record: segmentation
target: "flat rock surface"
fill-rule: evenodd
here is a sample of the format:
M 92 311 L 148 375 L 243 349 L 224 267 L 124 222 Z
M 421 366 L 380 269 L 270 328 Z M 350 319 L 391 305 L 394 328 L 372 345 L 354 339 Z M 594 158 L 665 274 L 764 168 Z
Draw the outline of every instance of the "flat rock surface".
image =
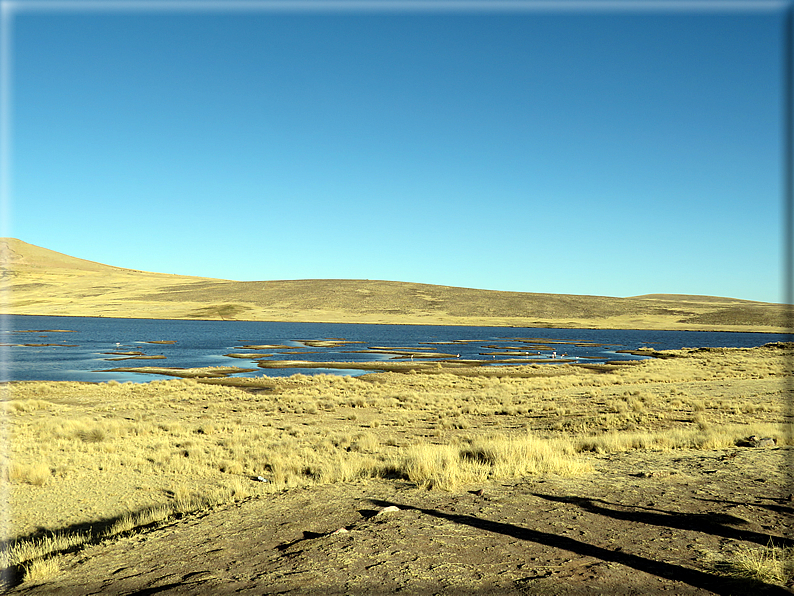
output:
M 93 546 L 62 557 L 59 576 L 41 584 L 24 583 L 10 590 L 10 594 L 122 595 L 179 594 L 558 594 L 789 594 L 787 587 L 726 578 L 717 569 L 737 548 L 789 544 L 794 509 L 785 472 L 791 448 L 737 448 L 717 451 L 633 452 L 610 456 L 591 456 L 596 472 L 578 478 L 540 477 L 470 487 L 454 492 L 426 491 L 401 481 L 378 480 L 295 489 L 186 516 L 141 533 Z

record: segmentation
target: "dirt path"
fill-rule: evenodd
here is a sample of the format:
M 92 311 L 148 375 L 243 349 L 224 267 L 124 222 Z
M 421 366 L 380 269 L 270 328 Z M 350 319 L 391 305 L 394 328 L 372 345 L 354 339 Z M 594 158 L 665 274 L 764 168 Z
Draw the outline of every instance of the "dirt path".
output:
M 577 478 L 538 478 L 474 487 L 454 493 L 420 490 L 404 482 L 380 480 L 293 490 L 192 515 L 151 530 L 62 557 L 59 576 L 45 583 L 17 585 L 9 594 L 125 595 L 178 594 L 533 594 L 790 594 L 784 587 L 725 578 L 716 568 L 737 549 L 786 543 L 785 536 L 791 537 L 794 508 L 783 472 L 788 449 L 739 448 L 720 451 L 633 452 L 609 458 L 593 456 L 596 473 Z M 395 505 L 399 510 L 379 512 Z

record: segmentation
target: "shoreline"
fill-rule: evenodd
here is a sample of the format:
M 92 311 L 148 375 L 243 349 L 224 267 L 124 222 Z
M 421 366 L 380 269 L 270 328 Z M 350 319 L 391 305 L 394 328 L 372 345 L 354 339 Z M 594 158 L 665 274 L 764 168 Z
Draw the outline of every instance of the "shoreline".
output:
M 768 331 L 757 325 L 748 325 L 749 329 L 738 329 L 715 325 L 709 328 L 675 327 L 636 326 L 556 325 L 552 323 L 535 325 L 527 324 L 523 325 L 514 323 L 508 324 L 500 324 L 496 322 L 489 324 L 483 324 L 479 321 L 467 323 L 461 322 L 446 323 L 442 322 L 403 322 L 331 320 L 257 319 L 239 319 L 180 317 L 125 316 L 85 315 L 65 314 L 0 313 L 0 319 L 7 317 L 53 317 L 76 318 L 167 321 L 216 321 L 221 322 L 318 324 L 333 325 L 383 325 L 429 327 L 435 326 L 446 327 L 492 327 L 497 328 L 554 329 L 609 330 L 644 331 L 700 332 L 778 334 L 794 334 L 794 329 L 789 329 L 782 327 L 770 327 Z

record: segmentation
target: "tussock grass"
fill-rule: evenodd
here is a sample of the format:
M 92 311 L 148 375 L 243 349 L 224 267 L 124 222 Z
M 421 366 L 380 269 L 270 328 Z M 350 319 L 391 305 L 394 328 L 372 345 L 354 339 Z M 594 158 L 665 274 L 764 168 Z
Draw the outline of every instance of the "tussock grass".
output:
M 18 413 L 31 412 L 37 410 L 44 410 L 49 408 L 51 404 L 45 401 L 37 399 L 26 399 L 22 400 L 13 400 L 0 402 L 0 413 L 6 414 L 11 413 Z
M 752 435 L 775 438 L 777 445 L 787 445 L 794 429 L 789 425 L 767 423 L 763 424 L 741 425 L 736 424 L 717 427 L 682 429 L 654 432 L 619 432 L 613 431 L 595 436 L 578 438 L 573 440 L 574 449 L 579 452 L 588 451 L 599 453 L 616 453 L 642 449 L 657 450 L 687 449 L 714 450 L 734 447 L 743 440 Z
M 539 474 L 573 475 L 586 473 L 592 470 L 590 465 L 577 459 L 569 445 L 559 441 L 547 441 L 529 435 L 516 437 L 497 436 L 475 439 L 463 446 L 422 444 L 409 447 L 394 463 L 392 470 L 420 486 L 430 489 L 452 490 L 464 485 L 498 479 L 506 479 Z
M 23 383 L 8 384 L 11 399 L 4 402 L 11 448 L 10 459 L 0 462 L 0 477 L 9 481 L 16 526 L 2 555 L 8 566 L 23 566 L 75 547 L 62 543 L 113 539 L 197 510 L 295 487 L 374 478 L 402 478 L 432 490 L 458 490 L 467 485 L 532 475 L 589 473 L 589 453 L 617 453 L 639 449 L 724 449 L 751 435 L 776 438 L 778 445 L 787 445 L 793 429 L 776 424 L 784 412 L 783 378 L 790 373 L 781 350 L 758 349 L 717 352 L 683 351 L 673 358 L 602 371 L 569 364 L 547 368 L 530 366 L 490 371 L 503 376 L 470 376 L 448 372 L 383 373 L 354 378 L 325 375 L 267 379 L 266 391 L 186 380 L 153 381 L 145 384 Z M 101 482 L 102 492 L 93 503 L 82 501 L 80 488 Z M 87 538 L 68 529 L 94 526 Z M 52 530 L 44 537 L 35 533 L 39 525 Z M 103 519 L 114 519 L 113 524 L 95 527 Z M 259 475 L 269 482 L 254 482 Z
M 60 571 L 60 564 L 58 559 L 54 557 L 49 558 L 35 559 L 23 566 L 24 574 L 24 582 L 35 583 L 50 579 L 58 575 Z
M 6 470 L 4 476 L 12 482 L 23 483 L 29 484 L 35 486 L 44 486 L 51 477 L 51 469 L 47 464 L 43 463 L 26 464 L 16 463 L 12 463 Z
M 80 546 L 92 539 L 89 533 L 69 533 L 63 534 L 55 533 L 41 537 L 8 543 L 0 550 L 0 566 L 5 568 L 17 565 L 24 565 L 35 560 L 45 558 L 53 554 L 65 552 Z
M 462 450 L 462 457 L 487 464 L 490 468 L 490 476 L 497 478 L 514 478 L 528 475 L 551 474 L 567 476 L 582 474 L 592 471 L 591 465 L 579 460 L 568 442 L 560 439 L 552 440 L 544 440 L 531 435 L 515 437 L 490 437 L 473 440 L 470 445 Z
M 488 475 L 488 465 L 472 462 L 468 462 L 461 457 L 460 449 L 450 445 L 435 445 L 427 444 L 410 446 L 395 463 L 393 471 L 398 475 L 406 478 L 420 486 L 430 489 L 452 490 L 463 484 L 469 484 L 486 480 Z
M 5 570 L 16 569 L 23 581 L 32 583 L 39 582 L 52 578 L 58 574 L 60 567 L 57 555 L 79 548 L 91 541 L 91 533 L 70 533 L 66 534 L 53 534 L 42 537 L 10 542 L 0 546 L 0 568 Z M 9 587 L 0 585 L 0 588 Z
M 781 547 L 770 544 L 763 547 L 749 547 L 743 544 L 735 551 L 729 559 L 717 561 L 713 566 L 717 571 L 726 575 L 750 579 L 766 583 L 788 584 L 794 577 L 794 547 Z

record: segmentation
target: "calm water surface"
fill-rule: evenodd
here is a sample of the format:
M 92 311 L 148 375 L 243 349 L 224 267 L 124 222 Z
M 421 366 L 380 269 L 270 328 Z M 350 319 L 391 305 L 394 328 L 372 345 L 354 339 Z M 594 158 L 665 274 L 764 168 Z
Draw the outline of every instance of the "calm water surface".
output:
M 320 362 L 357 362 L 392 359 L 404 361 L 425 352 L 439 354 L 422 360 L 477 360 L 489 365 L 541 362 L 551 364 L 567 361 L 597 362 L 644 358 L 619 352 L 648 346 L 658 350 L 688 347 L 753 347 L 776 341 L 791 341 L 786 334 L 627 330 L 554 329 L 491 327 L 205 321 L 26 316 L 7 316 L 0 340 L 4 367 L 0 368 L 3 380 L 106 381 L 110 380 L 142 382 L 173 377 L 129 372 L 103 372 L 110 368 L 150 366 L 189 368 L 213 366 L 232 366 L 255 369 L 234 376 L 288 376 L 296 373 L 357 375 L 367 372 L 359 369 L 307 368 L 261 369 L 256 366 L 257 360 L 228 357 L 230 353 L 254 354 L 261 360 L 300 360 Z M 119 352 L 142 352 L 144 356 L 165 356 L 159 359 L 109 360 L 123 357 Z M 315 341 L 329 339 L 357 342 L 324 346 L 310 345 Z M 251 349 L 244 346 L 280 345 L 273 349 Z

